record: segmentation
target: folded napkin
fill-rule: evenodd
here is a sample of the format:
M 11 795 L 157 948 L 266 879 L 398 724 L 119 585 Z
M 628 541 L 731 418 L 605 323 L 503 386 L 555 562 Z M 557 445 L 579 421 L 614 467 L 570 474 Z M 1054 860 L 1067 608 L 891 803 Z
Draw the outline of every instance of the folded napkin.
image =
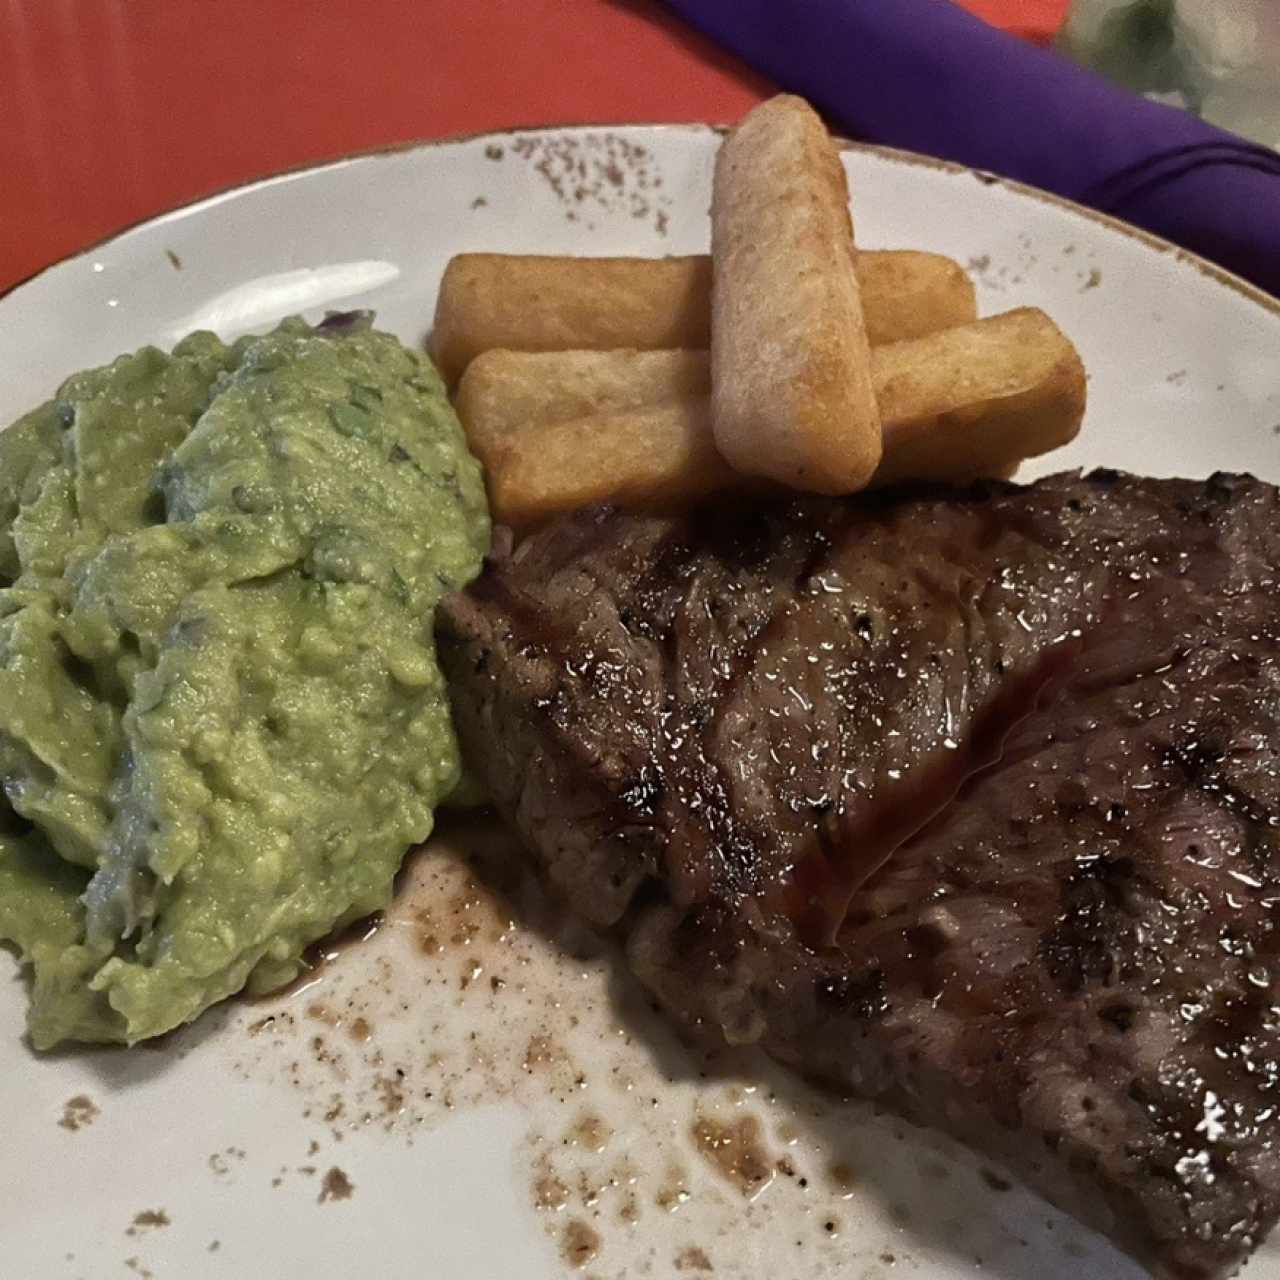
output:
M 1140 226 L 1196 252 L 1280 296 L 1280 155 L 1167 106 L 1145 100 L 1054 54 L 993 28 L 946 0 L 667 0 L 675 11 L 784 87 L 804 95 L 853 136 L 952 159 L 1048 189 Z

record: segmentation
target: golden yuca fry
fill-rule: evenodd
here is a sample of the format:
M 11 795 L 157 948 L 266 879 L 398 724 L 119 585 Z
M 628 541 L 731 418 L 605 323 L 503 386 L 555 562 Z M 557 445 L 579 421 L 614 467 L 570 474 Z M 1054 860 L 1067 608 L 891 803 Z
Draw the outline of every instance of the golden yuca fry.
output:
M 576 258 L 464 253 L 449 261 L 440 284 L 431 341 L 432 354 L 448 384 L 452 385 L 474 357 L 491 348 L 533 351 L 629 348 L 646 349 L 706 347 L 709 337 L 710 260 L 706 258 Z
M 609 351 L 527 352 L 491 349 L 476 357 L 468 366 L 456 391 L 455 406 L 464 426 L 471 451 L 488 467 L 493 467 L 506 442 L 530 424 L 553 422 L 601 414 L 609 414 L 707 394 L 710 386 L 709 355 L 706 351 L 685 349 L 642 351 L 628 349 Z
M 857 251 L 854 268 L 859 280 L 868 339 L 872 347 L 917 337 L 970 322 L 978 318 L 974 284 L 960 263 L 943 255 L 906 250 L 894 251 Z
M 904 479 L 957 481 L 1000 474 L 1012 463 L 1050 451 L 1070 441 L 1078 433 L 1087 403 L 1084 365 L 1073 345 L 1042 310 L 1024 308 L 918 339 L 877 348 L 872 357 L 874 384 L 884 423 L 884 458 L 875 478 L 876 485 Z
M 490 501 L 496 521 L 520 528 L 585 505 L 606 501 L 628 507 L 670 507 L 688 504 L 708 494 L 744 483 L 720 456 L 711 431 L 708 398 L 697 398 L 622 412 L 535 425 L 512 435 L 488 475 Z
M 1043 312 L 1026 308 L 925 337 L 876 349 L 871 354 L 872 376 L 883 419 L 884 457 L 871 483 L 881 485 L 909 478 L 962 483 L 980 477 L 1010 477 L 1021 461 L 1069 442 L 1079 429 L 1087 398 L 1083 366 L 1072 344 Z M 648 384 L 659 403 L 565 421 L 494 419 L 483 426 L 504 444 L 487 460 L 496 519 L 521 527 L 591 502 L 676 506 L 750 483 L 721 460 L 713 445 L 705 383 L 699 394 L 658 378 Z M 535 406 L 555 403 L 555 383 L 572 362 L 564 354 L 514 360 L 535 386 L 522 403 Z M 674 353 L 660 353 L 695 381 L 706 354 L 689 352 L 681 362 Z M 502 404 L 502 384 L 495 378 L 489 401 Z M 551 390 L 536 384 L 548 379 Z
M 820 119 L 801 98 L 782 94 L 754 109 L 728 134 L 717 155 L 712 194 L 712 420 L 717 446 L 735 469 L 807 491 L 844 494 L 865 487 L 880 462 L 880 418 L 871 380 L 869 345 L 854 261 L 854 244 L 845 173 L 837 151 Z
M 446 380 L 453 385 L 473 359 L 491 348 L 524 351 L 692 348 L 709 347 L 711 315 L 711 258 L 702 256 L 649 259 L 466 254 L 451 259 L 441 280 L 431 348 Z M 906 339 L 973 320 L 977 315 L 973 284 L 959 263 L 941 255 L 908 250 L 860 252 L 854 265 L 861 285 L 868 338 L 872 345 Z

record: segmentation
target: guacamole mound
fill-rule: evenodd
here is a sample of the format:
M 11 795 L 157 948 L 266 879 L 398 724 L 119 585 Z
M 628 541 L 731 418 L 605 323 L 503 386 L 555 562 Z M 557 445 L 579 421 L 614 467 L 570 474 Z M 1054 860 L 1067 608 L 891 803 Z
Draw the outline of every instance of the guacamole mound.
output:
M 0 935 L 32 966 L 29 1036 L 41 1050 L 67 1040 L 133 1042 L 171 1030 L 237 990 L 268 991 L 295 977 L 307 943 L 386 904 L 405 849 L 431 832 L 433 808 L 455 787 L 462 771 L 431 631 L 436 601 L 477 574 L 490 535 L 482 479 L 431 363 L 391 337 L 349 320 L 313 328 L 291 319 L 270 334 L 225 345 L 209 332 L 190 335 L 169 355 L 150 347 L 69 379 L 54 398 L 0 435 Z

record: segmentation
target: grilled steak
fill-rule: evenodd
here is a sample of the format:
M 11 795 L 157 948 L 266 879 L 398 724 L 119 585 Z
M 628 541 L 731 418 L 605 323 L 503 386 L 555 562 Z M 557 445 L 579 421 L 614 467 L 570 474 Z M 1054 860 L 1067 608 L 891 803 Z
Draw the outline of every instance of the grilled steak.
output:
M 690 1027 L 737 1042 L 756 1041 L 805 1074 L 882 1100 L 977 1147 L 1114 1239 L 1159 1276 L 1197 1279 L 1229 1275 L 1280 1214 L 1280 945 L 1280 503 L 1276 489 L 1245 476 L 1167 482 L 1096 472 L 950 495 L 924 492 L 702 510 L 679 519 L 584 512 L 537 534 L 443 607 L 440 644 L 466 754 L 552 883 L 590 921 L 625 930 L 635 972 Z

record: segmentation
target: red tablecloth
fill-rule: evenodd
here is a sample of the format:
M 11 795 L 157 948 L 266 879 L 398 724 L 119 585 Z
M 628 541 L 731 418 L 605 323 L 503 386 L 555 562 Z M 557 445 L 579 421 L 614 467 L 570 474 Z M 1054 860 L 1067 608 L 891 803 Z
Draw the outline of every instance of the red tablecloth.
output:
M 649 0 L 96 0 L 7 0 L 0 16 L 0 290 L 57 259 L 144 217 L 247 178 L 373 146 L 411 139 L 540 122 L 732 120 L 772 88 L 671 18 Z M 1047 39 L 1060 22 L 1068 0 L 962 0 L 982 17 L 1036 39 Z

